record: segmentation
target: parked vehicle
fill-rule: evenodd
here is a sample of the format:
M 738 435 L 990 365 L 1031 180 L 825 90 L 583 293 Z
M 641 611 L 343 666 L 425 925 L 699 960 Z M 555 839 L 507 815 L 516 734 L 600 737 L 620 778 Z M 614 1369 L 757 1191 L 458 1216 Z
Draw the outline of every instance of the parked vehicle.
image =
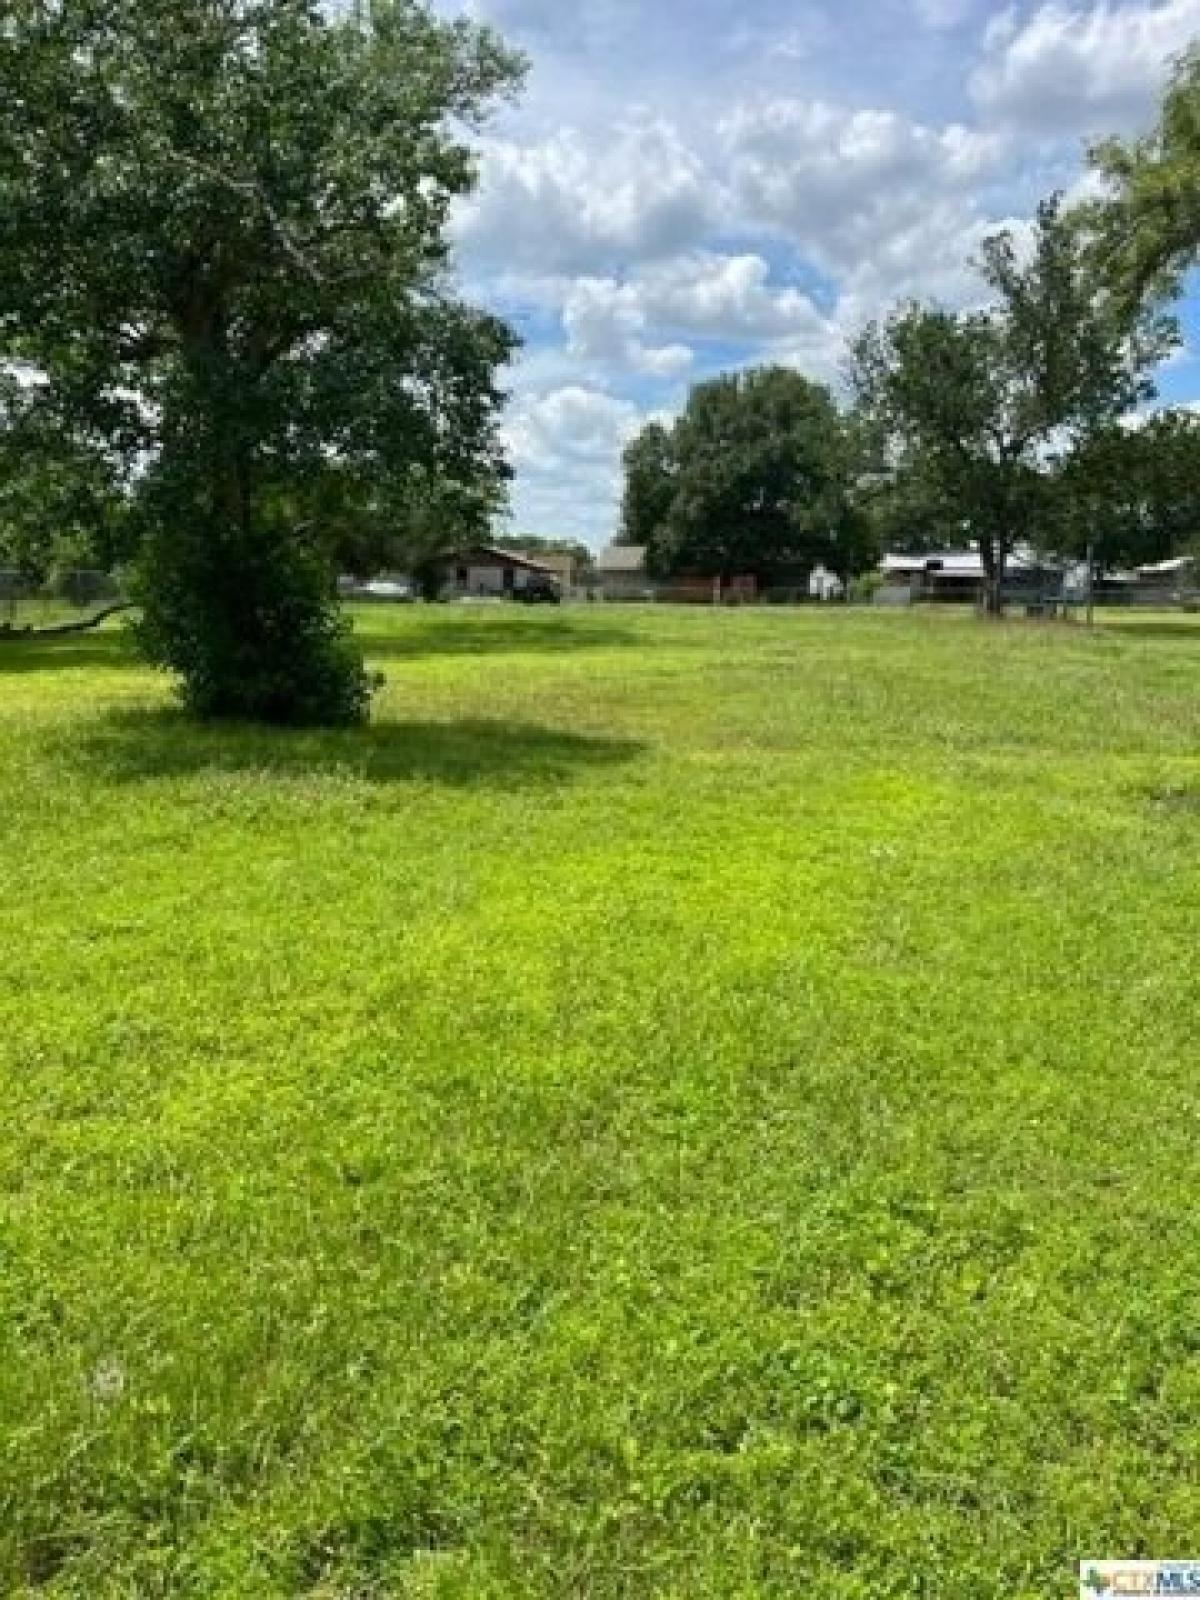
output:
M 381 578 L 368 581 L 360 591 L 362 597 L 373 600 L 388 601 L 395 603 L 411 603 L 415 598 L 413 587 L 408 581 Z
M 549 577 L 536 576 L 531 578 L 524 587 L 514 591 L 514 599 L 525 605 L 548 604 L 557 605 L 562 603 L 562 589 L 555 580 Z

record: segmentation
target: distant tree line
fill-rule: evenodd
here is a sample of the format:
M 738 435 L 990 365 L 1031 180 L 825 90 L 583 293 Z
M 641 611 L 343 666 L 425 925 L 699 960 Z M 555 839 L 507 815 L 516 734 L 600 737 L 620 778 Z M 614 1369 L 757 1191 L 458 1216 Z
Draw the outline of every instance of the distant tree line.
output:
M 850 352 L 848 404 L 840 407 L 829 389 L 784 369 L 766 368 L 699 384 L 675 424 L 650 423 L 626 450 L 621 540 L 646 547 L 652 574 L 753 575 L 765 583 L 784 581 L 821 564 L 845 577 L 873 564 L 884 547 L 933 550 L 971 543 L 980 552 L 989 609 L 999 610 L 1014 549 L 1024 543 L 1067 557 L 1091 553 L 1101 569 L 1152 562 L 1186 549 L 1200 536 L 1200 420 L 1188 410 L 1145 411 L 1156 396 L 1154 373 L 1180 339 L 1168 306 L 1200 252 L 1200 54 L 1192 52 L 1176 68 L 1156 129 L 1145 140 L 1101 144 L 1090 158 L 1108 182 L 1105 200 L 1068 211 L 1056 197 L 1040 206 L 1028 240 L 1003 230 L 985 242 L 979 265 L 985 292 L 982 308 L 960 311 L 908 302 L 862 332 Z

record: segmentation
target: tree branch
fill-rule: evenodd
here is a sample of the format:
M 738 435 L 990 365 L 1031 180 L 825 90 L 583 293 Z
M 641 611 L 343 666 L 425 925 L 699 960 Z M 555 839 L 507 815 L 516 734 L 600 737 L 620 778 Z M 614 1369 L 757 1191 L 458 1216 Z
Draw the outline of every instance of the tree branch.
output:
M 260 182 L 254 179 L 237 178 L 192 155 L 176 150 L 174 154 L 179 161 L 231 191 L 252 200 L 259 208 L 277 242 L 296 268 L 314 284 L 325 286 L 325 276 L 304 252 L 279 216 Z

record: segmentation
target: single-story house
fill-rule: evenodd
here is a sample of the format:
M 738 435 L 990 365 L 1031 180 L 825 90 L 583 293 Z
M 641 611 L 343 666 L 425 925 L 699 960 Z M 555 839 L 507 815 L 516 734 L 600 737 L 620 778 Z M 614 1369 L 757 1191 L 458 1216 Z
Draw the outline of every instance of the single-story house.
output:
M 1199 574 L 1197 558 L 1189 555 L 1141 566 L 1136 569 L 1136 576 L 1139 587 L 1169 591 L 1191 590 L 1196 587 Z
M 568 551 L 557 552 L 543 551 L 533 555 L 528 553 L 526 558 L 541 565 L 555 578 L 564 592 L 571 590 L 575 585 L 577 580 L 576 557 Z
M 653 586 L 646 572 L 647 549 L 643 546 L 612 544 L 603 550 L 597 558 L 591 586 L 606 599 L 644 599 L 653 597 Z
M 447 556 L 442 563 L 443 579 L 442 598 L 502 598 L 519 593 L 535 585 L 558 581 L 558 575 L 549 562 L 486 545 L 476 545 Z
M 1083 604 L 1089 596 L 1098 601 L 1114 603 L 1132 599 L 1138 583 L 1137 574 L 1119 569 L 1089 573 L 1087 561 L 1074 560 L 1067 563 L 1063 572 L 1064 593 L 1071 604 Z
M 977 604 L 987 581 L 983 561 L 977 548 L 914 554 L 887 554 L 878 566 L 885 582 L 876 595 L 879 604 L 904 604 L 915 600 Z M 1038 591 L 1062 588 L 1062 569 L 1026 545 L 1019 545 L 1010 554 L 1006 566 L 1005 591 Z
M 742 575 L 724 579 L 685 573 L 663 580 L 652 579 L 647 573 L 647 551 L 645 547 L 612 544 L 600 553 L 588 581 L 588 591 L 611 601 L 655 600 L 677 604 L 752 603 L 758 595 L 758 582 L 752 575 Z

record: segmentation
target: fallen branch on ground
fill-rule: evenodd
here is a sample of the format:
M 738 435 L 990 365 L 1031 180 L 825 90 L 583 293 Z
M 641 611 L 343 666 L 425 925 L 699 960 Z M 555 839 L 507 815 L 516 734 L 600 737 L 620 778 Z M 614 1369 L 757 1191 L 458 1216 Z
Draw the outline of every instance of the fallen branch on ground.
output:
M 133 609 L 127 601 L 105 608 L 89 618 L 79 621 L 43 627 L 30 626 L 19 628 L 10 624 L 0 625 L 0 642 L 62 637 L 84 633 L 93 630 L 114 616 Z

